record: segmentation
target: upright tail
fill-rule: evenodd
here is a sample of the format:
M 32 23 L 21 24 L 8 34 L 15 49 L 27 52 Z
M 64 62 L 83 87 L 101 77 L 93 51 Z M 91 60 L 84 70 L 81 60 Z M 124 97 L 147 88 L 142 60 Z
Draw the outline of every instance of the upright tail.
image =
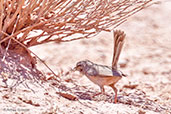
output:
M 123 46 L 125 37 L 126 35 L 123 31 L 119 30 L 117 30 L 113 32 L 114 36 L 113 35 L 114 39 L 114 48 L 113 52 L 114 50 L 113 55 L 112 68 L 115 69 L 117 69 L 117 65 L 121 51 Z

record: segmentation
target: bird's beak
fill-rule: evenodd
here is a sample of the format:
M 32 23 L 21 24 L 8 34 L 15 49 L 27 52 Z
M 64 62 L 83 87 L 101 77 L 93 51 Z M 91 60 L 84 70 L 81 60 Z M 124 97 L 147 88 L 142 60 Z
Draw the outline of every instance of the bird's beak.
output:
M 74 72 L 77 70 L 77 67 L 75 67 L 71 70 Z

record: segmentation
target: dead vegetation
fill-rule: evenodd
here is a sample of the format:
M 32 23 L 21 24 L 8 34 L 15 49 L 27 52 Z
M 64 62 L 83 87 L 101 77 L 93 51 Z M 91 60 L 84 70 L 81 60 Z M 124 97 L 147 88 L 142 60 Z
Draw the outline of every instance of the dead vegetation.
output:
M 131 0 L 133 1 L 125 0 L 118 1 L 116 0 L 102 0 L 104 1 L 98 0 L 73 0 L 75 1 L 67 0 L 24 0 L 20 1 L 16 0 L 2 0 L 0 3 L 1 7 L 0 8 L 0 42 L 5 48 L 9 42 L 9 39 L 12 39 L 12 41 L 9 48 L 12 49 L 18 44 L 15 40 L 23 44 L 28 47 L 49 42 L 54 41 L 58 42 L 62 42 L 74 40 L 84 38 L 89 38 L 98 33 L 102 31 L 109 31 L 116 27 L 125 21 L 128 17 L 141 10 L 147 7 L 153 0 Z M 34 32 L 34 35 L 29 35 Z

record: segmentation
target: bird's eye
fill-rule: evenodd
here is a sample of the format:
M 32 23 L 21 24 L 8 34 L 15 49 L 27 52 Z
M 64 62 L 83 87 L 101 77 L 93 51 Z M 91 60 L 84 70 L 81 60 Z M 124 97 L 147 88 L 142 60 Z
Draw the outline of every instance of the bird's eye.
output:
M 81 68 L 78 70 L 81 72 L 84 70 Z
M 83 66 L 82 65 L 78 65 L 77 68 L 78 71 L 82 72 L 83 70 Z
M 82 66 L 79 66 L 77 67 L 80 72 L 84 70 L 83 69 Z

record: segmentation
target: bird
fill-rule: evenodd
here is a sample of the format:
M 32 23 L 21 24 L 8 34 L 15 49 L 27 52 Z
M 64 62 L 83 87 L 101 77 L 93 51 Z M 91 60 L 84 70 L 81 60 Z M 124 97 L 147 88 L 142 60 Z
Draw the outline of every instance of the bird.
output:
M 89 60 L 84 60 L 77 62 L 75 67 L 74 68 L 75 71 L 79 71 L 80 73 L 84 75 L 91 81 L 95 84 L 99 86 L 101 91 L 101 92 L 96 95 L 102 94 L 106 93 L 105 92 L 104 86 L 109 86 L 114 90 L 115 94 L 114 99 L 114 103 L 117 103 L 117 91 L 118 91 L 115 85 L 123 76 L 127 76 L 119 70 L 118 69 L 117 65 L 119 58 L 124 42 L 126 34 L 122 31 L 120 30 L 116 30 L 114 31 L 113 32 L 114 42 L 113 56 L 112 65 L 110 66 L 102 65 L 94 63 Z

